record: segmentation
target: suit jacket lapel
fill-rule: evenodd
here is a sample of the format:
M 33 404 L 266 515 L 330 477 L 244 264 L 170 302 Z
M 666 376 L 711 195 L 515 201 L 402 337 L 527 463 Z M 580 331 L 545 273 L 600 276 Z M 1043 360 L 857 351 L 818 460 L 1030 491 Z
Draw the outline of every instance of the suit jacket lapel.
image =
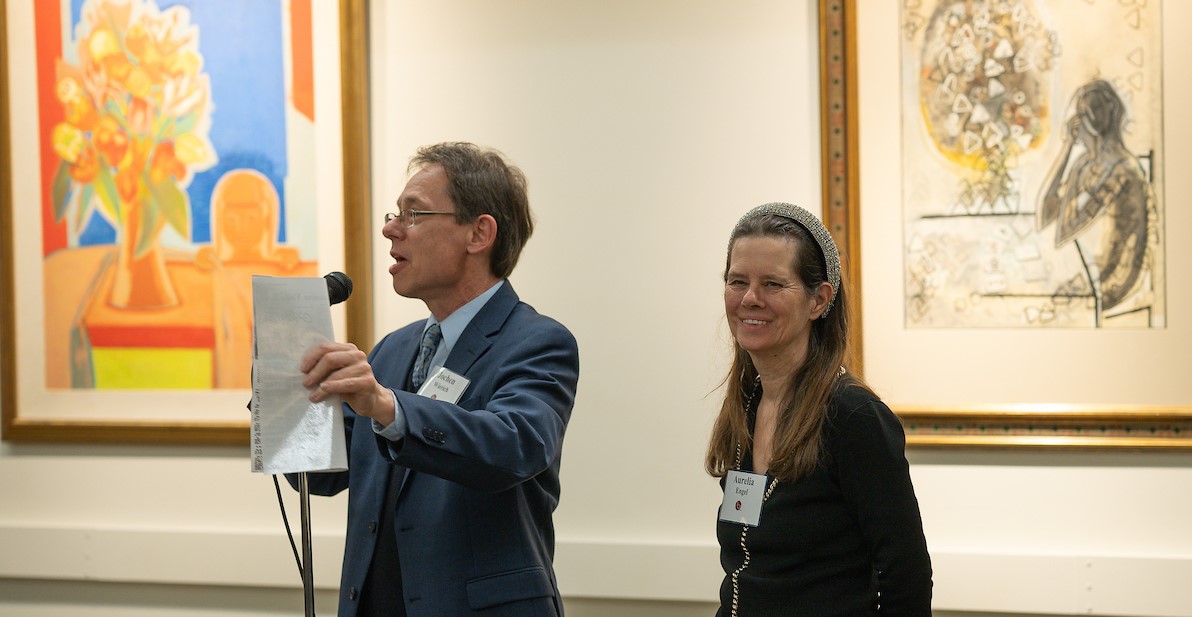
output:
M 413 339 L 412 345 L 407 341 L 397 341 L 396 348 L 403 351 L 396 355 L 396 362 L 392 364 L 394 388 L 408 391 L 410 386 L 410 379 L 413 366 L 417 356 L 426 320 L 422 320 L 421 327 L 412 328 L 408 337 Z M 397 492 L 387 498 L 395 499 L 402 494 L 410 472 L 407 467 L 389 464 L 386 473 L 386 485 L 392 487 L 396 485 Z M 394 474 L 401 474 L 401 480 L 395 482 Z M 388 448 L 388 444 L 382 444 L 381 447 Z M 390 491 L 386 491 L 387 496 Z
M 507 279 L 502 286 L 477 314 L 463 332 L 453 348 L 445 364 L 447 368 L 461 375 L 465 375 L 475 362 L 493 343 L 493 339 L 518 303 L 520 299 Z
M 425 327 L 425 320 L 423 320 L 418 327 L 411 329 L 408 339 L 397 344 L 396 348 L 402 351 L 397 355 L 396 360 L 392 367 L 394 380 L 392 385 L 397 389 L 408 390 L 410 385 L 410 379 L 412 371 L 419 349 L 422 333 Z

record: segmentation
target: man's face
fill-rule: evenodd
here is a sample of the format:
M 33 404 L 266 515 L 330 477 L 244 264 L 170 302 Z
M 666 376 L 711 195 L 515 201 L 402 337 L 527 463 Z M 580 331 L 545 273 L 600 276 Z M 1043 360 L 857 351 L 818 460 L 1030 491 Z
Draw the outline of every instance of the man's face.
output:
M 448 299 L 458 292 L 464 276 L 467 240 L 469 225 L 456 223 L 454 215 L 416 215 L 412 227 L 404 227 L 399 216 L 383 226 L 383 235 L 391 241 L 390 255 L 395 259 L 389 269 L 395 292 L 404 297 L 421 299 L 433 309 L 436 302 Z M 408 181 L 397 202 L 397 208 L 402 211 L 410 210 L 455 213 L 455 207 L 447 193 L 448 181 L 447 174 L 440 165 L 432 164 L 415 173 Z

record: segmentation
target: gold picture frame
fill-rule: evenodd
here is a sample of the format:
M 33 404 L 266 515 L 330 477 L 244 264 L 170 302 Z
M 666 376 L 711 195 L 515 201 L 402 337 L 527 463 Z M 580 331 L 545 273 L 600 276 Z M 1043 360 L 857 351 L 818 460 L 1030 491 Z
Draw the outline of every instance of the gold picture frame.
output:
M 100 413 L 82 417 L 44 418 L 25 413 L 20 407 L 18 375 L 21 363 L 17 350 L 17 287 L 13 279 L 19 265 L 14 262 L 14 190 L 12 178 L 12 156 L 9 62 L 23 61 L 8 55 L 8 8 L 15 0 L 0 0 L 0 81 L 0 159 L 5 167 L 0 170 L 0 405 L 3 440 L 17 442 L 51 442 L 189 444 L 248 444 L 249 428 L 247 410 L 242 421 L 171 421 L 165 411 L 145 419 L 107 419 Z M 371 238 L 373 233 L 370 204 L 368 63 L 367 0 L 340 0 L 338 9 L 340 47 L 343 196 L 344 270 L 354 281 L 353 297 L 346 304 L 346 338 L 365 350 L 372 346 Z M 243 390 L 243 398 L 247 402 L 248 390 Z M 85 402 L 90 408 L 93 397 Z
M 1137 450 L 1192 450 L 1192 405 L 1073 404 L 1059 400 L 1025 404 L 987 404 L 972 399 L 944 405 L 925 405 L 886 400 L 904 422 L 909 446 L 1009 448 L 1043 448 Z M 859 70 L 858 0 L 821 0 L 821 72 L 822 80 L 824 187 L 823 217 L 840 248 L 853 297 L 853 368 L 863 375 L 867 355 L 862 345 L 862 327 L 873 327 L 861 322 L 863 289 L 861 219 L 873 202 L 864 202 L 861 193 L 860 108 L 857 96 Z M 998 367 L 984 367 L 996 374 Z

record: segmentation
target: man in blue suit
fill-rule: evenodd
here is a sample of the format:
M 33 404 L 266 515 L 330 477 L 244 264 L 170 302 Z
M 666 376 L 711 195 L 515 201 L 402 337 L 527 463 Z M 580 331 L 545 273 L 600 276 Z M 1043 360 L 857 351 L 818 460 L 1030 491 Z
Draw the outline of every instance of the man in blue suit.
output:
M 367 357 L 352 344 L 326 343 L 311 351 L 301 363 L 312 402 L 338 394 L 344 400 L 350 471 L 309 475 L 310 492 L 328 496 L 349 488 L 348 524 L 338 612 L 339 617 L 394 615 L 437 617 L 471 615 L 523 617 L 563 615 L 563 607 L 553 569 L 554 533 L 552 514 L 558 503 L 561 448 L 578 381 L 578 348 L 567 328 L 520 301 L 507 279 L 533 229 L 524 176 L 498 153 L 464 142 L 422 147 L 409 163 L 413 173 L 397 202 L 398 213 L 387 215 L 383 235 L 391 241 L 393 287 L 400 296 L 423 300 L 432 315 L 387 335 Z

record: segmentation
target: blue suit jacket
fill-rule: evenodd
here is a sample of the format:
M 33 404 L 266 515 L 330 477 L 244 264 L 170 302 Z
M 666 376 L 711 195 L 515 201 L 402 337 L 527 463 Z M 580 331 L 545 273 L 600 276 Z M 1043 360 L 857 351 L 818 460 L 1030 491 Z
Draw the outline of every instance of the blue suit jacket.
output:
M 561 445 L 573 405 L 578 377 L 578 349 L 574 338 L 565 327 L 521 302 L 507 280 L 467 327 L 447 358 L 446 367 L 471 381 L 457 405 L 404 392 L 425 323 L 419 321 L 387 335 L 369 355 L 378 382 L 394 391 L 408 424 L 404 439 L 394 443 L 376 436 L 369 418 L 357 415 L 345 404 L 345 428 L 348 440 L 349 471 L 308 475 L 308 481 L 313 494 L 331 495 L 350 488 L 347 531 L 338 615 L 348 617 L 357 615 L 358 599 L 377 541 L 377 524 L 393 464 L 404 466 L 406 475 L 395 509 L 395 523 L 407 613 L 411 617 L 475 616 L 562 616 L 563 608 L 553 570 L 554 536 L 552 514 L 558 502 Z

